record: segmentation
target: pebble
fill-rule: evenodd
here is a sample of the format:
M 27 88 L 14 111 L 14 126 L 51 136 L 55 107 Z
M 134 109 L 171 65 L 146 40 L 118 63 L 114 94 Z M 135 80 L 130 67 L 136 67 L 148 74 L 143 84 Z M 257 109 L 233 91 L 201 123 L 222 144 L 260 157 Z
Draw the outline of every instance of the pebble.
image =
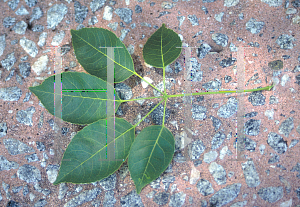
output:
M 47 172 L 48 179 L 50 183 L 54 183 L 55 179 L 56 180 L 58 173 L 59 169 L 59 165 L 48 165 L 46 169 L 46 174 Z
M 7 70 L 10 71 L 10 70 L 13 66 L 17 60 L 16 61 L 15 54 L 14 52 L 7 54 L 5 60 L 4 58 L 1 62 L 2 66 L 3 67 Z
M 198 26 L 199 24 L 199 23 L 198 19 L 196 15 L 188 15 L 188 17 L 187 17 L 190 22 L 192 25 L 193 26 Z
M 25 38 L 27 37 L 24 37 L 20 39 L 20 44 L 23 49 L 32 57 L 35 57 L 37 55 L 38 51 L 38 50 L 35 43 L 32 41 Z
M 103 7 L 106 1 L 107 0 L 94 0 L 90 3 L 90 7 L 93 13 L 94 13 Z
M 8 2 L 8 6 L 13 10 L 15 10 L 17 7 L 19 3 L 19 0 L 12 0 Z
M 62 29 L 61 31 L 55 34 L 52 40 L 51 45 L 54 46 L 59 46 L 63 40 L 65 36 L 65 33 Z
M 41 181 L 41 174 L 40 170 L 33 166 L 32 165 L 24 164 L 18 169 L 17 174 L 18 178 L 27 182 L 28 183 L 36 182 Z
M 164 110 L 164 106 L 161 104 L 151 112 L 150 115 L 154 124 L 157 125 L 162 125 L 163 119 Z M 170 111 L 167 107 L 165 111 L 165 123 L 167 122 L 170 116 Z M 156 105 L 157 104 L 152 104 L 150 108 L 149 109 L 150 112 Z
M 5 41 L 6 35 L 4 34 L 0 36 L 0 56 L 2 56 L 6 46 L 6 42 Z
M 169 206 L 174 207 L 179 207 L 183 206 L 184 202 L 185 202 L 186 194 L 182 192 L 180 192 L 178 193 L 172 194 L 170 198 Z
M 23 5 L 15 12 L 16 14 L 17 15 L 28 15 L 29 13 Z
M 206 148 L 202 141 L 201 140 L 197 140 L 188 145 L 188 153 L 191 160 L 194 160 L 199 159 L 200 155 L 204 152 Z
M 226 172 L 223 167 L 215 162 L 212 162 L 209 166 L 209 172 L 211 173 L 218 185 L 221 185 L 226 184 Z
M 231 7 L 236 6 L 239 2 L 239 0 L 225 0 L 224 2 L 224 6 L 229 7 Z
M 289 137 L 289 135 L 294 128 L 294 126 L 293 117 L 289 117 L 289 118 L 285 120 L 280 124 L 278 132 L 280 133 L 278 134 L 282 134 L 286 137 Z
M 259 175 L 258 174 L 254 165 L 253 161 L 250 161 L 250 160 L 246 162 L 241 164 L 242 165 L 242 169 L 244 174 L 245 180 L 249 188 L 250 187 L 257 187 L 260 183 Z
M 274 150 L 278 153 L 281 154 L 285 153 L 287 150 L 287 141 L 284 141 L 282 137 L 276 133 L 275 132 L 271 132 L 268 134 L 268 138 L 267 142 L 273 149 Z
M 215 151 L 211 151 L 209 152 L 204 154 L 204 156 L 203 161 L 207 163 L 210 163 L 216 159 L 217 159 L 218 155 L 219 154 Z
M 241 185 L 240 183 L 236 183 L 234 184 L 228 185 L 215 193 L 210 199 L 209 202 L 211 206 L 222 206 L 227 204 L 232 201 L 239 195 L 241 187 Z
M 115 173 L 105 178 L 100 181 L 99 182 L 99 183 L 105 191 L 114 190 L 116 185 L 117 179 L 116 175 Z
M 260 22 L 255 19 L 252 16 L 249 21 L 246 24 L 246 30 L 247 30 L 253 34 L 258 34 L 264 26 L 265 24 L 264 22 Z
M 167 204 L 169 197 L 170 194 L 165 192 L 160 192 L 154 196 L 153 201 L 159 205 L 163 205 Z
M 25 0 L 25 2 L 28 6 L 29 7 L 33 7 L 37 4 L 37 0 Z
M 28 126 L 32 126 L 33 124 L 32 117 L 36 110 L 35 111 L 35 107 L 32 106 L 26 109 L 27 110 L 22 110 L 18 111 L 16 115 L 16 119 L 19 123 L 24 124 Z
M 136 190 L 133 190 L 126 195 L 122 197 L 121 196 L 120 202 L 121 206 L 124 207 L 129 207 L 133 206 L 140 207 L 144 207 L 144 206 L 141 199 L 140 195 L 137 194 Z
M 131 9 L 127 8 L 117 8 L 114 12 L 119 16 L 121 20 L 125 22 L 126 24 L 130 24 L 132 21 L 132 17 L 133 11 Z
M 112 190 L 108 190 L 110 191 L 106 191 L 105 194 L 103 204 L 103 206 L 114 206 L 114 205 L 116 202 L 116 200 L 114 196 L 114 191 Z
M 264 200 L 270 203 L 274 203 L 282 198 L 284 193 L 283 192 L 283 187 L 279 186 L 280 187 L 272 187 L 260 188 L 258 192 L 259 197 Z
M 41 73 L 46 71 L 48 69 L 47 66 L 49 59 L 48 60 L 48 55 L 44 55 L 38 58 L 38 59 L 32 66 L 33 71 L 38 75 L 41 75 Z
M 104 8 L 103 19 L 109 21 L 111 21 L 113 16 L 113 8 L 109 6 L 105 6 Z
M 19 164 L 16 162 L 12 161 L 8 161 L 4 156 L 0 155 L 0 171 L 4 171 L 5 170 L 7 171 L 13 169 L 17 169 L 19 168 Z
M 76 207 L 81 205 L 85 203 L 93 200 L 100 194 L 102 190 L 99 188 L 93 188 L 95 189 L 87 190 L 86 190 L 81 193 L 77 196 L 68 201 L 64 206 L 65 207 Z
M 285 50 L 289 49 L 293 49 L 294 43 L 293 45 L 294 40 L 295 42 L 296 40 L 293 36 L 285 34 L 280 35 L 277 39 L 276 42 L 280 47 L 281 49 L 285 49 Z
M 223 46 L 221 47 L 226 47 L 228 43 L 228 36 L 224 34 L 220 33 L 215 33 L 213 34 L 212 35 L 212 40 L 217 44 Z
M 197 188 L 199 191 L 203 196 L 207 196 L 214 193 L 214 189 L 213 189 L 211 184 L 208 180 L 204 179 L 200 179 L 202 180 L 198 181 L 197 186 Z
M 54 30 L 62 20 L 67 13 L 68 9 L 66 5 L 62 4 L 54 4 L 47 12 L 47 19 L 48 29 L 50 29 Z
M 7 139 L 3 139 L 3 143 L 5 147 L 8 151 L 10 155 L 15 155 L 27 153 L 34 152 L 33 148 L 18 140 L 16 139 L 11 138 Z
M 83 22 L 86 17 L 88 13 L 88 8 L 85 6 L 81 5 L 79 1 L 75 1 L 74 3 L 75 17 L 75 22 L 80 23 L 80 24 L 83 23 Z
M 37 7 L 32 10 L 32 14 L 31 14 L 29 23 L 31 24 L 34 20 L 38 20 L 42 17 L 44 13 L 40 7 Z

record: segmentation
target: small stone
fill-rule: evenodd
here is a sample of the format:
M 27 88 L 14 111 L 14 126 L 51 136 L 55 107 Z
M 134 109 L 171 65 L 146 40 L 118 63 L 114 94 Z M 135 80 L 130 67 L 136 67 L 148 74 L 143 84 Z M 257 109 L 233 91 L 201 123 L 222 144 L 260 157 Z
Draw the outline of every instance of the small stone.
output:
M 280 35 L 276 41 L 276 42 L 280 47 L 281 49 L 285 49 L 285 50 L 289 49 L 293 49 L 293 45 L 294 46 L 292 42 L 296 41 L 295 40 L 295 38 L 293 36 L 285 34 L 281 34 L 283 35 Z
M 47 19 L 48 29 L 50 29 L 54 30 L 62 20 L 67 13 L 68 10 L 66 5 L 62 4 L 56 4 L 50 8 L 47 12 Z
M 131 9 L 127 8 L 117 8 L 114 12 L 119 16 L 121 20 L 125 22 L 126 24 L 130 24 L 132 20 L 132 16 L 133 12 Z
M 31 71 L 31 68 L 30 63 L 26 62 L 23 62 L 19 64 L 20 76 L 21 74 L 23 78 L 25 78 L 29 76 Z
M 103 7 L 106 1 L 107 0 L 94 0 L 90 3 L 90 7 L 93 13 L 94 13 Z
M 209 170 L 212 175 L 213 176 L 215 181 L 216 181 L 218 185 L 221 185 L 226 184 L 226 172 L 223 167 L 215 162 L 212 162 L 209 166 Z
M 33 7 L 37 4 L 37 0 L 25 0 L 25 2 L 29 7 Z
M 212 35 L 212 40 L 217 44 L 223 46 L 221 47 L 226 47 L 228 43 L 228 36 L 224 34 L 219 33 L 215 33 L 213 34 Z
M 12 161 L 8 161 L 4 156 L 0 155 L 0 171 L 4 171 L 5 170 L 7 171 L 13 169 L 17 169 L 19 168 L 19 164 L 16 162 Z
M 273 132 L 271 132 L 268 134 L 268 138 L 267 142 L 277 153 L 282 154 L 286 152 L 287 148 L 287 141 L 284 141 L 282 137 L 279 135 Z
M 3 139 L 3 143 L 5 147 L 8 151 L 10 155 L 16 155 L 21 154 L 34 152 L 34 149 L 31 147 L 30 147 L 24 143 L 16 139 L 10 138 L 8 139 Z
M 187 17 L 190 22 L 192 25 L 193 26 L 198 26 L 199 24 L 198 19 L 196 15 L 188 15 L 188 17 Z
M 183 206 L 184 202 L 185 202 L 186 194 L 182 192 L 178 192 L 180 193 L 176 193 L 172 195 L 171 195 L 170 199 L 169 206 L 174 207 L 179 207 Z
M 46 169 L 46 174 L 47 172 L 48 179 L 50 183 L 54 183 L 55 179 L 56 180 L 58 173 L 59 169 L 59 165 L 48 165 Z
M 113 20 L 112 19 L 113 13 L 113 8 L 109 6 L 105 6 L 104 8 L 103 19 L 109 21 Z
M 2 56 L 6 46 L 5 37 L 6 37 L 4 33 L 3 35 L 0 36 L 0 56 Z
M 211 184 L 208 180 L 204 179 L 201 179 L 197 184 L 197 188 L 202 195 L 207 196 L 214 193 L 214 189 L 213 189 Z
M 215 151 L 211 151 L 209 152 L 204 154 L 204 157 L 203 161 L 207 163 L 210 163 L 216 159 L 217 159 L 218 155 L 219 154 Z
M 238 195 L 240 191 L 241 185 L 240 183 L 236 183 L 234 184 L 228 185 L 224 188 L 223 188 L 217 192 L 210 198 L 209 203 L 210 201 L 210 206 L 222 206 L 227 204 L 235 199 Z
M 59 46 L 63 40 L 65 36 L 65 33 L 62 29 L 61 31 L 55 34 L 52 40 L 51 45 L 54 46 Z
M 14 52 L 13 52 L 11 53 L 10 53 L 6 55 L 6 59 L 5 59 L 1 61 L 2 67 L 3 67 L 9 71 L 10 71 L 10 70 L 13 66 L 17 60 L 16 60 Z
M 17 15 L 28 15 L 29 13 L 23 5 L 15 12 L 16 14 Z
M 26 164 L 19 168 L 17 172 L 18 178 L 27 182 L 28 183 L 41 181 L 41 175 L 40 170 L 33 166 Z
M 38 51 L 38 50 L 34 42 L 25 38 L 26 37 L 24 37 L 20 39 L 20 43 L 21 47 L 32 57 L 35 57 L 37 55 Z
M 99 180 L 99 184 L 103 187 L 102 188 L 107 191 L 110 190 L 114 190 L 116 185 L 117 179 L 116 175 L 115 173 L 105 178 L 100 181 Z
M 87 24 L 92 25 L 96 25 L 94 24 L 98 23 L 98 21 L 97 16 L 92 16 L 90 20 L 89 18 L 89 23 Z
M 93 188 L 95 189 L 87 190 L 86 190 L 81 193 L 77 196 L 68 201 L 64 206 L 65 207 L 69 207 L 78 206 L 90 201 L 94 200 L 101 192 L 102 190 L 99 188 Z
M 250 19 L 246 24 L 246 30 L 250 31 L 253 34 L 258 34 L 264 26 L 266 24 L 263 22 L 259 22 L 255 20 L 257 19 L 251 18 Z
M 81 24 L 84 20 L 86 17 L 88 12 L 88 8 L 85 6 L 81 5 L 79 1 L 75 1 L 74 3 L 75 17 L 75 22 L 79 23 Z
M 43 16 L 43 12 L 41 8 L 39 7 L 37 7 L 32 10 L 32 15 L 31 15 L 29 23 L 31 24 L 34 20 L 38 20 Z
M 244 163 L 242 163 L 242 169 L 244 174 L 245 180 L 249 188 L 250 187 L 256 187 L 260 184 L 260 180 L 258 174 L 254 165 L 253 161 L 248 161 Z
M 49 60 L 47 55 L 43 55 L 45 56 L 41 56 L 32 66 L 33 71 L 38 75 L 39 75 L 43 72 L 47 70 L 47 65 Z
M 167 204 L 169 196 L 169 193 L 164 192 L 160 192 L 154 196 L 153 201 L 159 205 L 163 205 Z
M 215 14 L 214 18 L 217 20 L 215 21 L 222 22 L 223 17 L 225 13 L 223 12 L 222 12 L 218 14 Z
M 0 88 L 0 99 L 3 99 L 3 101 L 18 101 L 22 95 L 22 90 L 17 87 L 9 87 L 7 88 Z
M 19 3 L 19 0 L 12 0 L 8 2 L 8 6 L 13 10 L 15 10 L 17 7 Z
M 32 106 L 26 109 L 27 110 L 22 110 L 18 111 L 16 115 L 16 119 L 19 123 L 24 124 L 28 126 L 32 126 L 33 123 L 32 118 L 34 112 L 36 111 L 34 107 Z
M 36 153 L 29 155 L 25 155 L 25 159 L 27 159 L 28 163 L 32 162 L 39 161 L 39 159 Z
M 47 34 L 48 33 L 44 32 L 40 34 L 42 35 L 39 36 L 39 40 L 37 44 L 39 45 L 37 46 L 43 47 L 44 46 L 46 42 Z
M 280 187 L 268 187 L 259 189 L 258 194 L 260 197 L 262 199 L 270 203 L 274 203 L 279 200 L 283 197 L 283 187 L 279 186 Z
M 231 7 L 236 6 L 239 2 L 239 0 L 225 0 L 224 2 L 224 6 L 229 7 Z
M 133 206 L 140 207 L 144 206 L 142 202 L 141 198 L 139 194 L 137 194 L 136 190 L 132 190 L 131 192 L 126 195 L 122 197 L 121 196 L 120 202 L 121 206 L 124 207 L 129 207 Z
M 60 183 L 59 188 L 59 192 L 58 199 L 60 199 L 61 200 L 65 195 L 67 193 L 68 187 L 66 184 L 67 183 Z

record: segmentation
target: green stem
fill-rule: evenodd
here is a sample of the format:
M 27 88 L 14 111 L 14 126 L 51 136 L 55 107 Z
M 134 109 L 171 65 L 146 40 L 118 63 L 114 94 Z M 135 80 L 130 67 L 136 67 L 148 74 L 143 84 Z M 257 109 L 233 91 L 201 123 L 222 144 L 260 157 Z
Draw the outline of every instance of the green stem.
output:
M 170 95 L 166 96 L 169 98 L 170 97 L 179 97 L 183 96 L 200 95 L 216 94 L 225 93 L 237 93 L 250 92 L 264 90 L 271 90 L 271 88 L 275 85 L 273 84 L 272 86 L 268 86 L 263 88 L 252 89 L 242 90 L 233 91 L 235 90 L 229 91 L 223 91 L 207 92 L 194 93 L 184 94 L 180 94 Z
M 148 97 L 135 99 L 123 100 L 116 100 L 116 102 L 122 102 L 120 103 L 125 102 L 134 101 L 138 100 L 151 99 L 159 98 L 163 98 L 163 96 L 158 96 L 160 97 Z
M 166 105 L 167 99 L 165 99 L 164 107 L 164 111 L 163 118 L 162 126 L 164 126 L 165 121 L 165 117 Z
M 147 81 L 137 73 L 135 71 L 134 75 L 138 76 L 140 78 L 148 84 L 158 91 L 162 94 L 165 94 L 163 92 L 158 89 L 153 85 Z
M 163 67 L 163 80 L 164 92 L 166 92 L 165 81 L 165 67 Z
M 141 119 L 138 123 L 133 126 L 133 128 L 134 128 L 143 121 L 146 117 L 152 113 L 152 111 L 156 109 L 164 100 L 164 99 L 160 101 L 148 114 Z

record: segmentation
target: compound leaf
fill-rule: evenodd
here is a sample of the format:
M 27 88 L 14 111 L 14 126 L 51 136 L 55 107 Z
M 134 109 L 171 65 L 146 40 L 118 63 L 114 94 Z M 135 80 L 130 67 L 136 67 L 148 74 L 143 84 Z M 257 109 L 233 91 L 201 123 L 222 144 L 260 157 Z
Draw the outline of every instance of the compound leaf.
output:
M 162 174 L 166 169 L 172 160 L 174 155 L 175 145 L 174 138 L 172 134 L 166 127 L 162 126 L 153 125 L 145 128 L 138 134 L 130 150 L 128 161 L 129 170 L 132 178 L 135 184 L 138 194 L 141 192 L 142 188 L 154 180 Z
M 56 180 L 53 184 L 56 185 L 63 182 L 80 183 L 89 183 L 104 179 L 115 172 L 127 158 L 132 144 L 134 140 L 134 128 L 130 123 L 123 119 L 119 118 L 115 118 L 115 142 L 106 143 L 106 119 L 102 119 L 85 127 L 74 136 L 67 148 L 64 154 L 61 164 L 59 173 Z M 106 154 L 110 144 L 115 146 L 115 159 L 108 160 Z
M 133 62 L 132 58 L 123 42 L 112 32 L 106 29 L 102 28 L 83 28 L 79 30 L 71 30 L 72 39 L 72 43 L 75 53 L 77 60 L 88 73 L 97 76 L 103 80 L 107 81 L 107 49 L 99 47 L 123 47 L 121 48 L 114 48 L 114 71 L 115 83 L 121 82 L 132 76 L 135 71 Z
M 178 58 L 181 53 L 182 48 L 175 48 L 177 47 L 181 47 L 182 45 L 180 38 L 177 33 L 172 30 L 165 27 L 165 24 L 161 24 L 163 25 L 149 38 L 144 46 L 143 51 L 143 57 L 146 63 L 154 67 L 159 68 L 163 68 L 170 64 Z
M 62 120 L 76 124 L 88 124 L 92 123 L 96 121 L 107 117 L 107 111 L 106 113 L 107 104 L 113 104 L 114 100 L 107 100 L 107 96 L 106 91 L 108 83 L 92 75 L 80 72 L 63 72 L 61 74 L 62 90 L 67 90 L 62 92 Z M 54 115 L 54 89 L 55 75 L 46 78 L 43 83 L 37 86 L 33 87 L 29 87 L 30 91 L 35 94 L 50 114 Z M 116 112 L 120 104 L 117 100 L 121 100 L 115 91 L 115 110 Z M 85 89 L 94 89 L 94 91 L 82 91 Z M 114 114 L 108 114 L 109 117 Z

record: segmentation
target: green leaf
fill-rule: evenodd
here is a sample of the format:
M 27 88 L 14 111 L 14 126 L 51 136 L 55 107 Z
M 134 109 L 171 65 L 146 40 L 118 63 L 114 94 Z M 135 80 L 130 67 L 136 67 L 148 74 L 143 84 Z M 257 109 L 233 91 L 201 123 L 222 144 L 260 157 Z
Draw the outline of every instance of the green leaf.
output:
M 152 125 L 145 128 L 139 133 L 131 147 L 130 152 L 128 159 L 128 164 L 130 173 L 133 180 L 135 184 L 138 194 L 141 192 L 142 188 L 154 180 L 162 174 L 166 169 L 171 162 L 173 158 L 175 147 L 174 137 L 170 131 L 166 127 L 162 126 L 156 126 Z
M 61 164 L 59 173 L 56 180 L 53 184 L 56 185 L 62 182 L 81 183 L 89 183 L 104 179 L 115 172 L 122 164 L 127 159 L 130 148 L 134 140 L 134 128 L 130 123 L 123 119 L 119 118 L 115 118 L 115 159 L 125 160 L 121 161 L 110 160 L 100 161 L 100 159 L 107 159 L 106 151 L 109 145 L 114 145 L 114 142 L 108 143 L 106 148 L 106 119 L 103 119 L 87 126 L 76 134 L 68 146 L 64 154 Z
M 121 82 L 125 80 L 131 76 L 135 73 L 133 61 L 127 49 L 122 41 L 112 32 L 106 29 L 100 28 L 84 28 L 79 30 L 71 30 L 72 42 L 76 57 L 78 61 L 87 72 L 100 78 L 103 80 L 107 81 L 107 48 L 98 48 L 101 47 L 123 47 L 121 48 L 114 48 L 114 67 L 115 83 Z
M 180 38 L 177 33 L 176 34 L 173 30 L 165 28 L 165 24 L 161 24 L 163 25 L 149 38 L 144 46 L 143 51 L 143 57 L 146 63 L 154 67 L 159 68 L 163 68 L 170 64 L 178 58 L 181 53 L 182 48 L 175 48 L 177 47 L 181 47 L 182 45 Z
M 108 83 L 92 75 L 80 72 L 61 72 L 62 90 L 67 89 L 103 89 L 105 92 L 96 92 L 92 91 L 86 92 L 62 92 L 62 120 L 76 124 L 88 124 L 92 123 L 96 121 L 107 117 L 106 110 L 106 105 L 114 101 L 114 100 L 107 100 L 107 96 L 106 91 Z M 29 87 L 30 91 L 35 94 L 50 114 L 54 115 L 54 80 L 55 75 L 53 75 L 44 80 L 42 84 L 35 87 Z M 115 91 L 115 112 L 121 103 L 116 100 L 120 100 L 120 99 Z M 107 116 L 113 115 L 112 113 Z

